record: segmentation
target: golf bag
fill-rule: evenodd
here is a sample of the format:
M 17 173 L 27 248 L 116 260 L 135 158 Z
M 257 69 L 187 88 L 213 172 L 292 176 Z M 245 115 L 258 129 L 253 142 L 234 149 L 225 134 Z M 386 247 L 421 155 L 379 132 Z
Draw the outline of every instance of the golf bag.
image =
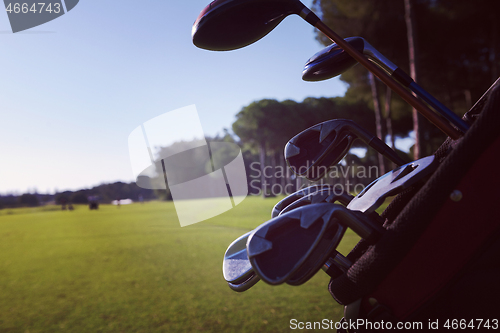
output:
M 386 231 L 374 246 L 361 241 L 346 257 L 354 263 L 344 274 L 330 281 L 329 290 L 334 299 L 345 307 L 342 332 L 366 332 L 372 330 L 381 331 L 380 322 L 391 323 L 387 328 L 397 329 L 396 323 L 423 323 L 419 330 L 440 329 L 473 329 L 477 331 L 500 326 L 500 283 L 500 218 L 495 208 L 500 202 L 500 193 L 496 192 L 500 185 L 500 78 L 492 86 L 463 118 L 472 126 L 461 139 L 455 141 L 448 138 L 434 154 L 441 165 L 426 182 L 408 189 L 397 196 L 382 214 Z M 347 325 L 358 320 L 359 325 Z

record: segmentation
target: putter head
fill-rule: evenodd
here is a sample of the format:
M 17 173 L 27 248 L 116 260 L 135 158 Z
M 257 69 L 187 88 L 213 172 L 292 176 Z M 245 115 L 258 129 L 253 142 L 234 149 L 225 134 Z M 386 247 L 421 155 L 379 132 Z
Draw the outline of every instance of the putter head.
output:
M 289 195 L 280 201 L 273 207 L 272 211 L 271 218 L 277 217 L 282 211 L 285 208 L 292 203 L 299 199 L 309 195 L 309 194 L 314 193 L 320 190 L 327 189 L 331 189 L 333 188 L 329 185 L 318 184 L 320 185 L 313 185 L 303 189 L 301 189 Z
M 329 79 L 338 76 L 357 64 L 357 61 L 335 43 L 333 43 L 316 54 L 308 60 L 304 67 L 302 74 L 302 79 L 305 81 L 320 81 Z M 364 42 L 362 38 L 358 37 L 345 38 L 345 40 L 360 52 L 363 52 Z
M 223 51 L 231 50 L 241 48 L 251 44 L 262 38 L 275 28 L 286 16 L 293 14 L 299 14 L 305 6 L 299 0 L 215 0 L 202 10 L 195 22 L 192 29 L 192 36 L 193 42 L 197 47 L 208 50 Z
M 397 194 L 426 177 L 435 171 L 438 165 L 434 155 L 432 155 L 401 166 L 380 177 L 371 183 L 362 191 L 348 204 L 347 208 L 355 211 L 359 211 L 366 214 L 372 213 L 384 202 L 387 197 Z
M 240 292 L 247 290 L 258 282 L 260 279 L 255 273 L 248 258 L 246 246 L 247 240 L 249 236 L 252 232 L 248 232 L 238 238 L 230 244 L 224 255 L 223 266 L 223 275 L 229 286 L 232 290 Z
M 284 152 L 285 159 L 289 167 L 296 175 L 305 177 L 311 180 L 317 180 L 324 176 L 330 166 L 339 162 L 348 152 L 353 142 L 357 137 L 351 130 L 352 126 L 356 124 L 352 120 L 336 119 L 318 124 L 303 131 L 295 136 L 286 144 Z
M 253 268 L 264 282 L 274 285 L 280 284 L 291 278 L 296 271 L 307 261 L 311 254 L 316 255 L 320 252 L 328 257 L 339 243 L 346 229 L 342 224 L 333 221 L 332 215 L 337 205 L 322 203 L 301 207 L 273 219 L 263 224 L 254 230 L 247 241 L 247 253 Z

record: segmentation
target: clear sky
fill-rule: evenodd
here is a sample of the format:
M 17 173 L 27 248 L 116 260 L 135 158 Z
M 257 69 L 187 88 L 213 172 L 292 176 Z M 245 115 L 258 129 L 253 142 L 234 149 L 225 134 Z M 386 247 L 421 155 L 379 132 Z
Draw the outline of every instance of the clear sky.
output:
M 24 32 L 12 34 L 6 12 L 0 13 L 0 120 L 0 193 L 14 192 L 19 193 L 36 190 L 40 193 L 53 193 L 57 190 L 88 188 L 103 183 L 118 181 L 134 182 L 128 151 L 128 135 L 140 124 L 163 113 L 193 104 L 197 107 L 205 134 L 214 135 L 231 126 L 236 112 L 253 101 L 265 98 L 302 100 L 307 97 L 336 96 L 343 95 L 346 88 L 338 79 L 315 83 L 301 81 L 301 74 L 304 63 L 323 47 L 314 39 L 314 29 L 296 15 L 288 17 L 264 39 L 243 49 L 227 52 L 212 52 L 196 48 L 191 42 L 191 27 L 199 13 L 210 0 L 170 1 L 108 1 L 82 0 L 72 11 L 52 21 Z M 310 7 L 312 0 L 303 2 Z

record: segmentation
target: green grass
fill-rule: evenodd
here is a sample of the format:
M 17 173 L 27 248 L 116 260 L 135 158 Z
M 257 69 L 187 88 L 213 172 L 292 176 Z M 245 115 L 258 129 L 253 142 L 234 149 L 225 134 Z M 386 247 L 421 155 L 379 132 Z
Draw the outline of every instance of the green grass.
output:
M 269 219 L 271 208 L 279 199 L 265 199 L 250 197 L 234 209 L 204 222 L 181 228 L 172 203 L 155 202 L 117 207 L 102 205 L 98 211 L 90 211 L 84 206 L 77 206 L 74 211 L 51 210 L 46 208 L 26 209 L 13 209 L 0 211 L 0 332 L 249 332 L 288 332 L 290 319 L 295 318 L 301 321 L 339 320 L 342 316 L 342 307 L 335 302 L 327 290 L 329 277 L 321 271 L 304 285 L 297 287 L 286 285 L 270 286 L 261 282 L 242 294 L 230 291 L 222 276 L 222 258 L 227 247 L 234 239 Z M 359 239 L 349 230 L 339 248 L 341 253 L 347 253 Z

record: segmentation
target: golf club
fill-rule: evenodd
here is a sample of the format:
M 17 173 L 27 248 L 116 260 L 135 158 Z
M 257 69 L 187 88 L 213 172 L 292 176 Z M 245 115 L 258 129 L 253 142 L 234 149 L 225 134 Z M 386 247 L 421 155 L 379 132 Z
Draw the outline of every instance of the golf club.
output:
M 297 270 L 286 282 L 289 285 L 297 286 L 305 283 L 317 273 L 321 268 L 332 278 L 336 278 L 348 270 L 353 263 L 335 250 L 331 253 L 327 252 L 329 248 L 329 244 L 327 244 L 328 239 L 326 238 L 321 241 L 320 243 Z
M 247 239 L 251 232 L 243 235 L 231 243 L 224 256 L 223 267 L 223 275 L 229 286 L 233 291 L 242 292 L 248 290 L 257 283 L 260 279 L 255 273 L 248 258 L 246 246 Z M 333 251 L 329 258 L 322 268 L 330 277 L 336 277 L 343 273 L 351 266 L 351 262 L 336 251 Z M 300 285 L 310 279 L 319 269 L 317 266 L 313 272 L 308 264 L 306 269 L 300 269 L 287 283 L 294 285 Z
M 247 240 L 251 232 L 249 232 L 241 236 L 231 243 L 225 253 L 223 263 L 223 275 L 228 284 L 231 289 L 238 292 L 242 292 L 247 290 L 257 283 L 261 279 L 255 274 L 248 258 L 246 246 Z M 303 195 L 307 193 L 314 194 L 318 190 L 328 191 L 329 194 L 332 188 L 328 185 L 315 185 L 301 190 L 294 193 L 281 201 L 277 206 L 281 203 L 289 202 L 284 206 L 286 208 L 290 206 L 289 203 L 298 198 L 304 198 Z M 338 254 L 339 258 L 335 257 L 331 259 L 332 264 L 324 267 L 328 274 L 337 274 L 342 271 L 343 266 L 336 267 L 337 264 L 345 264 L 347 259 Z M 339 196 L 343 201 L 346 206 L 353 197 L 346 194 Z M 334 200 L 324 202 L 334 202 Z M 278 211 L 277 216 L 280 211 Z
M 322 270 L 323 270 L 330 276 L 334 278 L 339 276 L 343 273 L 347 271 L 352 265 L 351 261 L 345 257 L 341 255 L 338 255 L 332 258 L 331 256 L 324 264 L 323 263 Z
M 347 206 L 348 209 L 361 212 L 367 214 L 374 212 L 385 200 L 389 196 L 395 195 L 408 188 L 437 170 L 438 164 L 434 154 L 399 167 L 380 177 L 371 183 L 353 199 L 350 202 Z
M 300 176 L 304 176 L 308 179 L 313 180 L 321 179 L 327 171 L 327 168 L 334 164 L 336 164 L 345 156 L 352 145 L 355 139 L 360 139 L 381 154 L 399 166 L 405 163 L 394 151 L 378 138 L 368 132 L 351 120 L 339 119 L 334 119 L 316 125 L 307 129 L 293 137 L 285 146 L 284 155 L 288 165 L 294 173 Z
M 289 195 L 280 201 L 273 207 L 272 211 L 271 218 L 273 218 L 279 215 L 283 209 L 295 201 L 305 196 L 323 189 L 328 189 L 333 190 L 331 186 L 324 184 L 318 185 L 313 185 L 303 189 L 301 189 Z
M 325 252 L 322 248 L 318 246 L 314 253 L 311 254 L 300 268 L 285 282 L 291 285 L 300 285 L 307 281 L 317 272 L 324 261 L 324 255 L 329 254 L 328 264 L 323 265 L 323 270 L 331 277 L 336 278 L 348 269 L 351 265 L 350 261 L 335 250 L 331 253 Z M 277 212 L 277 216 L 285 213 L 297 208 L 310 204 L 323 202 L 332 203 L 339 201 L 345 206 L 352 200 L 353 196 L 347 193 L 335 194 L 332 187 L 328 185 L 315 185 L 294 193 L 281 201 L 279 203 L 290 202 L 280 211 L 273 208 L 273 213 Z M 308 191 L 308 195 L 300 197 L 297 193 L 303 194 Z M 296 200 L 291 203 L 290 197 Z
M 376 64 L 404 86 L 408 88 L 437 111 L 460 130 L 463 134 L 471 127 L 463 120 L 421 87 L 407 74 L 379 52 L 370 44 L 364 39 L 360 37 L 352 37 L 344 39 L 352 46 L 365 55 L 368 59 Z M 316 54 L 308 60 L 304 68 L 302 75 L 303 80 L 308 81 L 319 81 L 328 79 L 339 75 L 358 63 L 354 59 L 335 43 L 316 53 Z
M 347 206 L 354 197 L 347 193 L 342 193 L 338 195 L 333 192 L 331 187 L 327 189 L 321 189 L 315 192 L 296 200 L 284 208 L 278 215 L 284 214 L 294 209 L 310 204 L 325 202 L 328 203 L 334 203 L 338 200 L 342 205 Z
M 240 292 L 247 290 L 257 283 L 260 279 L 255 273 L 248 258 L 246 246 L 247 240 L 251 232 L 248 232 L 238 238 L 230 244 L 224 255 L 223 266 L 223 275 L 225 280 L 227 281 L 230 288 L 235 291 Z
M 352 264 L 350 261 L 335 250 L 331 253 L 328 253 L 328 246 L 323 240 L 308 257 L 301 266 L 286 282 L 288 285 L 300 285 L 308 281 L 322 267 L 325 272 L 331 277 L 335 278 L 347 270 Z M 321 189 L 297 200 L 284 208 L 280 214 L 285 214 L 290 211 L 306 205 L 324 202 L 329 203 L 334 203 L 338 201 L 345 206 L 352 200 L 352 196 L 346 193 L 338 195 L 332 192 L 331 188 L 327 189 Z M 325 259 L 329 256 L 328 265 L 325 264 Z
M 252 266 L 259 277 L 267 283 L 275 285 L 283 283 L 291 278 L 297 281 L 312 276 L 316 265 L 318 270 L 331 255 L 340 241 L 347 227 L 351 228 L 356 234 L 372 243 L 383 233 L 384 229 L 370 220 L 367 216 L 359 212 L 354 212 L 341 205 L 326 203 L 318 203 L 300 207 L 277 217 L 263 224 L 254 230 L 250 235 L 247 242 L 247 254 Z M 300 269 L 305 264 L 308 268 Z M 297 273 L 297 278 L 293 275 Z
M 204 49 L 221 51 L 237 49 L 252 44 L 266 35 L 271 31 L 286 17 L 293 14 L 299 15 L 306 21 L 319 30 L 365 67 L 445 133 L 453 139 L 458 139 L 462 134 L 441 117 L 435 113 L 377 66 L 367 59 L 358 51 L 322 22 L 314 13 L 298 0 L 215 0 L 203 9 L 193 24 L 192 33 L 193 42 L 196 46 Z

